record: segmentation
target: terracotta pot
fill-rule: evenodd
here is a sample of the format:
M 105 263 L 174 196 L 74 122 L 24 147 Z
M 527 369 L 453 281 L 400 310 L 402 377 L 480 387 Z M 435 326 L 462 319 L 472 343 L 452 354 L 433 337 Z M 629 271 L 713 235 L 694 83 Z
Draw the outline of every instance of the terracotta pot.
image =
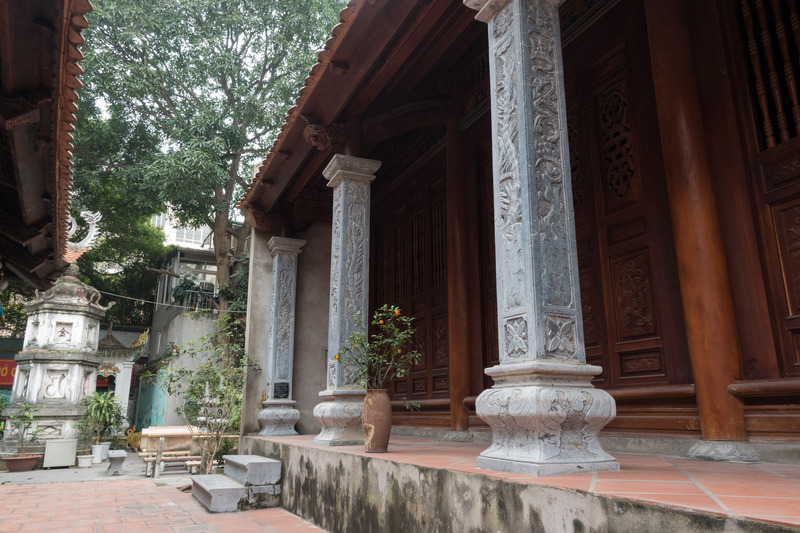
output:
M 369 453 L 384 453 L 387 451 L 391 428 L 392 419 L 391 406 L 388 395 L 387 389 L 368 389 L 364 400 L 362 414 L 362 426 L 365 439 L 365 451 Z
M 10 472 L 26 472 L 33 469 L 41 458 L 41 455 L 27 455 L 25 456 L 5 457 L 4 459 L 6 466 Z

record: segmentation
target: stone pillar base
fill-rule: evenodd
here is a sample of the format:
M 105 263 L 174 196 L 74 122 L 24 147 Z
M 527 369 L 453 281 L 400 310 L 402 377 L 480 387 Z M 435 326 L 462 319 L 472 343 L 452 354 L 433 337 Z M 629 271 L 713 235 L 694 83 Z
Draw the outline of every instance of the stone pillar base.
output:
M 715 461 L 734 462 L 756 462 L 760 460 L 759 454 L 755 447 L 748 442 L 738 441 L 719 441 L 701 440 L 692 446 L 688 453 L 689 458 Z
M 333 446 L 364 444 L 364 440 L 361 417 L 364 397 L 367 391 L 361 390 L 332 390 L 320 392 L 320 396 L 324 401 L 316 405 L 313 411 L 314 418 L 322 424 L 322 429 L 318 436 L 314 439 L 314 443 L 322 445 Z
M 296 402 L 292 400 L 267 400 L 262 403 L 262 408 L 258 414 L 257 418 L 261 429 L 257 435 L 264 436 L 298 435 L 294 427 L 300 416 L 300 412 L 292 407 Z
M 614 418 L 616 412 L 614 400 L 608 393 L 591 385 L 591 378 L 602 370 L 593 365 L 553 362 L 530 361 L 522 363 L 502 364 L 485 371 L 495 380 L 494 388 L 485 390 L 476 401 L 477 414 L 492 428 L 493 444 L 478 457 L 477 463 L 480 468 L 544 476 L 569 473 L 619 470 L 619 465 L 614 458 L 603 450 L 596 436 L 604 425 Z

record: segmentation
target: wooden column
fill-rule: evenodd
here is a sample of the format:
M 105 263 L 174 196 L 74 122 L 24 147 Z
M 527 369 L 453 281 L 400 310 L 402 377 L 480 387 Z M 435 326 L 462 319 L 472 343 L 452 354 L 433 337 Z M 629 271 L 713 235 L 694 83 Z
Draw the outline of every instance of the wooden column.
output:
M 738 340 L 727 268 L 713 191 L 700 102 L 687 24 L 682 1 L 646 0 L 645 5 L 660 131 L 685 320 L 703 439 L 713 441 L 740 441 L 746 438 L 742 402 L 728 393 L 727 386 L 742 376 Z
M 463 138 L 457 120 L 451 118 L 447 123 L 447 176 L 446 180 L 447 206 L 447 251 L 449 379 L 451 431 L 464 431 L 468 430 L 468 412 L 463 399 L 470 395 L 471 374 L 470 370 L 473 347 L 471 332 L 477 331 L 471 311 L 474 306 L 471 301 L 478 295 L 477 277 L 470 279 L 471 263 L 476 260 L 475 233 L 469 231 L 469 211 L 468 192 L 465 182 Z

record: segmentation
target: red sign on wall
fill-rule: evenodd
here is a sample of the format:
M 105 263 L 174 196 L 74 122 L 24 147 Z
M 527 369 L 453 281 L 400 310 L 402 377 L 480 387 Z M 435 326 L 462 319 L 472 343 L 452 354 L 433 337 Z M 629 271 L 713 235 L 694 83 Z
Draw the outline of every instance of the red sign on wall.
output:
M 0 386 L 13 386 L 14 377 L 16 370 L 16 362 L 12 359 L 0 359 Z

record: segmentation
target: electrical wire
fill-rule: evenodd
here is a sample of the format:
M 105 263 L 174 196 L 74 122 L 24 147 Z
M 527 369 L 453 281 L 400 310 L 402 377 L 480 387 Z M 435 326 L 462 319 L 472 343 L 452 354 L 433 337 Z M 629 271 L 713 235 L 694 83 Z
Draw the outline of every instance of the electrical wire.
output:
M 105 295 L 117 298 L 122 298 L 135 301 L 141 303 L 146 303 L 155 305 L 159 306 L 170 307 L 185 309 L 194 311 L 199 309 L 195 307 L 191 307 L 183 306 L 175 304 L 169 304 L 152 301 L 111 293 L 106 291 L 99 290 L 97 291 Z M 225 313 L 232 314 L 246 314 L 248 311 L 225 311 Z M 219 310 L 214 309 L 210 309 L 208 311 L 219 312 Z

